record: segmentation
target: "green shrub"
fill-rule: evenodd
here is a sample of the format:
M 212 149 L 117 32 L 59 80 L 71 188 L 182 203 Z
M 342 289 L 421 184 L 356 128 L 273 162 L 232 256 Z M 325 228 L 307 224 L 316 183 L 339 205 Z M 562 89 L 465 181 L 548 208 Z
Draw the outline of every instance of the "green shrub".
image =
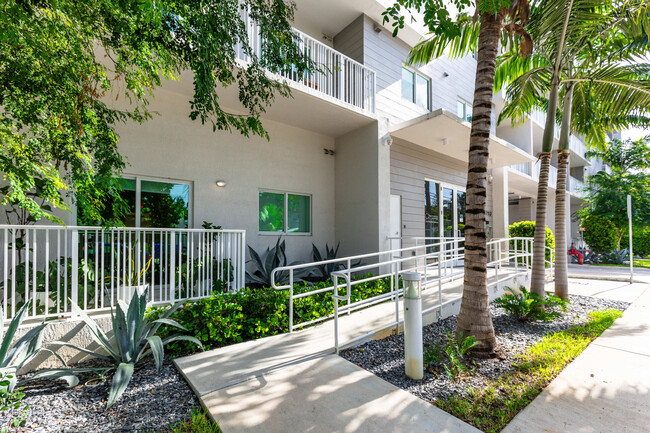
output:
M 521 221 L 510 225 L 508 230 L 510 237 L 527 237 L 531 238 L 535 236 L 536 221 Z M 545 245 L 553 251 L 555 248 L 555 238 L 550 228 L 547 225 L 545 236 Z M 547 262 L 551 262 L 551 251 L 547 249 L 545 255 Z M 522 241 L 517 241 L 517 247 L 520 252 L 523 248 Z M 524 258 L 520 258 L 518 262 L 523 264 Z M 511 247 L 514 247 L 514 241 L 511 241 Z
M 444 344 L 440 343 L 433 344 L 427 347 L 424 352 L 424 364 L 429 367 L 443 367 L 446 376 L 452 381 L 456 381 L 468 370 L 467 366 L 463 363 L 465 357 L 471 349 L 479 344 L 473 336 L 463 337 L 462 333 L 457 337 L 448 331 L 447 336 L 448 343 Z
M 543 297 L 536 293 L 529 292 L 522 286 L 517 291 L 510 290 L 501 297 L 493 301 L 494 304 L 502 308 L 521 321 L 536 320 L 548 322 L 560 317 L 560 312 L 551 308 L 558 307 L 564 311 L 566 311 L 568 301 L 553 295 L 547 294 Z
M 650 256 L 650 227 L 639 229 L 633 229 L 633 251 L 634 255 L 645 258 Z M 626 232 L 621 241 L 621 248 L 629 248 L 629 237 Z
M 170 317 L 184 325 L 188 332 L 202 342 L 205 350 L 288 332 L 289 291 L 268 288 L 254 289 L 247 288 L 235 293 L 215 294 L 208 298 L 187 302 L 185 306 L 173 313 Z M 329 291 L 294 300 L 294 323 L 307 322 L 333 314 L 334 308 L 332 293 Z M 367 299 L 390 291 L 390 278 L 361 283 L 352 287 L 351 302 Z M 309 285 L 302 283 L 294 285 L 294 295 L 331 286 L 330 280 Z M 169 350 L 176 355 L 185 355 L 196 349 L 182 340 L 169 346 Z M 166 311 L 168 307 L 153 307 L 148 314 L 151 319 L 159 318 Z M 164 336 L 173 329 L 164 326 L 161 330 Z M 368 278 L 369 274 L 355 278 L 360 279 Z M 339 288 L 339 293 L 343 295 L 346 290 Z
M 587 215 L 581 219 L 581 225 L 584 229 L 584 240 L 594 252 L 598 254 L 607 253 L 617 248 L 618 242 L 618 231 L 615 225 L 609 220 L 596 215 Z

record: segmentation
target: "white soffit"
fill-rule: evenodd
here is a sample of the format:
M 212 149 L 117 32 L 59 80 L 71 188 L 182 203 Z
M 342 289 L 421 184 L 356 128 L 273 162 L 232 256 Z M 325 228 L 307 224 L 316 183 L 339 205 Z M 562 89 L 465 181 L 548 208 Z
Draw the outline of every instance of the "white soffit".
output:
M 471 124 L 446 110 L 439 109 L 409 121 L 403 122 L 393 126 L 390 133 L 392 137 L 398 138 L 435 151 L 461 161 L 468 162 L 469 145 Z M 536 158 L 508 142 L 491 134 L 490 143 L 488 168 L 495 168 L 533 161 Z

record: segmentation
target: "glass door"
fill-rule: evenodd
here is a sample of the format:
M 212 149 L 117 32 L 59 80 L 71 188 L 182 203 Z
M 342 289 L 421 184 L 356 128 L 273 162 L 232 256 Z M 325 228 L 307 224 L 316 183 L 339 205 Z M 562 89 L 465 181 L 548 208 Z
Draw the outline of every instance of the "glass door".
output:
M 464 237 L 464 233 L 466 218 L 466 195 L 465 188 L 457 186 L 429 180 L 425 180 L 425 236 L 429 238 L 453 238 Z M 463 246 L 463 241 L 455 241 L 445 244 L 444 250 L 449 251 Z M 427 243 L 436 243 L 445 239 L 428 239 Z M 430 247 L 426 252 L 434 252 L 438 251 L 438 247 Z M 459 260 L 454 263 L 455 266 L 461 265 L 463 260 Z

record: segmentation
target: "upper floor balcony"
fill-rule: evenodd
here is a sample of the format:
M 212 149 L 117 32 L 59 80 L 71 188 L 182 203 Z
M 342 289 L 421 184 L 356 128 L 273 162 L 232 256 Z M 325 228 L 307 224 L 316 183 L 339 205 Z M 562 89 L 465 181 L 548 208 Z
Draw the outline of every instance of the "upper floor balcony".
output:
M 279 73 L 269 71 L 280 79 L 284 79 L 291 87 L 361 111 L 367 113 L 375 113 L 376 74 L 373 70 L 298 30 L 294 29 L 299 38 L 299 44 L 304 53 L 308 56 L 315 66 L 315 70 L 307 73 L 301 74 L 294 70 Z M 258 24 L 250 18 L 244 9 L 242 16 L 248 30 L 249 43 L 253 56 L 260 56 L 262 49 L 262 40 Z M 237 47 L 236 55 L 242 61 L 247 62 L 251 59 L 244 49 L 243 44 Z

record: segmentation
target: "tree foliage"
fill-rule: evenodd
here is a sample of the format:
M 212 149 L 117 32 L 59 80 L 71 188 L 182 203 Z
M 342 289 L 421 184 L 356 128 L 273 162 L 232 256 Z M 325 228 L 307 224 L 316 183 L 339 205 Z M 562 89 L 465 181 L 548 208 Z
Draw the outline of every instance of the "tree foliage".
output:
M 650 135 L 635 141 L 630 140 L 622 141 L 613 139 L 606 150 L 594 150 L 587 153 L 587 157 L 597 157 L 610 167 L 611 171 L 601 171 L 587 178 L 585 186 L 586 200 L 589 205 L 580 211 L 581 216 L 595 215 L 611 221 L 617 229 L 619 240 L 628 230 L 627 203 L 627 194 L 632 195 L 632 215 L 633 225 L 637 228 L 642 228 L 650 226 L 650 174 L 648 170 L 650 166 Z
M 584 229 L 584 240 L 594 252 L 599 254 L 608 253 L 617 248 L 619 236 L 619 231 L 615 225 L 610 220 L 598 215 L 584 215 L 581 221 L 581 225 Z
M 0 6 L 0 142 L 0 166 L 3 176 L 2 204 L 20 210 L 20 222 L 30 222 L 44 217 L 59 222 L 55 209 L 68 209 L 71 202 L 95 214 L 93 220 L 100 220 L 106 197 L 115 197 L 108 201 L 119 207 L 119 186 L 113 177 L 126 166 L 117 147 L 116 125 L 125 122 L 142 122 L 153 116 L 148 106 L 155 90 L 166 80 L 178 80 L 182 73 L 192 78 L 193 92 L 189 97 L 189 117 L 220 130 L 236 130 L 247 136 L 253 134 L 267 137 L 259 117 L 277 94 L 288 96 L 288 86 L 269 77 L 265 69 L 279 72 L 290 68 L 299 74 L 311 67 L 290 25 L 295 7 L 281 0 L 118 0 L 24 0 L 4 2 Z M 222 106 L 219 97 L 220 89 L 233 85 L 237 88 L 243 112 L 229 112 Z M 259 24 L 262 56 L 252 55 L 243 13 Z M 250 60 L 246 65 L 237 61 L 237 51 L 242 49 Z

